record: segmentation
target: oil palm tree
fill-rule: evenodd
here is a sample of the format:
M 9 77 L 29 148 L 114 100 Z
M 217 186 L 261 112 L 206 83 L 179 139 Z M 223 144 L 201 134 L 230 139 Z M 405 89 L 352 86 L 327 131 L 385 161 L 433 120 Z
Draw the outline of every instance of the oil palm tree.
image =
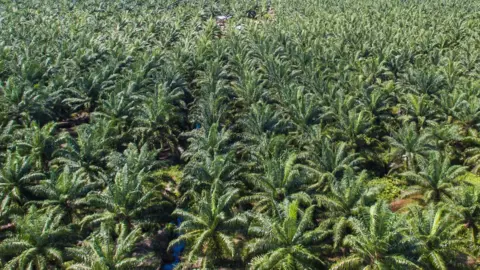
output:
M 470 96 L 462 102 L 454 114 L 454 119 L 456 119 L 461 126 L 464 131 L 469 132 L 478 129 L 478 122 L 480 119 L 480 106 L 478 103 L 480 100 L 480 98 L 474 96 Z
M 93 126 L 88 125 L 84 125 L 77 128 L 78 136 L 76 139 L 67 134 L 63 134 L 61 138 L 61 147 L 54 154 L 56 158 L 55 158 L 54 162 L 63 166 L 68 166 L 72 171 L 90 182 L 104 180 L 106 177 L 104 166 L 105 167 L 106 142 L 95 131 L 100 131 L 97 129 L 94 130 Z
M 105 98 L 100 101 L 100 105 L 98 109 L 94 112 L 92 114 L 93 117 L 101 117 L 113 122 L 117 126 L 122 129 L 125 129 L 131 122 L 134 114 L 137 109 L 137 100 L 133 97 L 128 95 L 124 92 L 109 92 L 111 93 L 105 94 Z
M 65 263 L 66 269 L 72 270 L 103 269 L 134 269 L 142 266 L 142 262 L 147 258 L 144 256 L 134 256 L 133 254 L 137 244 L 140 240 L 142 236 L 140 227 L 130 231 L 125 225 L 121 224 L 117 235 L 107 226 L 103 223 L 100 230 L 92 234 L 91 237 L 82 243 L 81 247 L 69 248 L 67 250 L 75 260 L 76 263 L 69 264 Z
M 184 176 L 182 180 L 181 186 L 183 186 L 189 190 L 194 191 L 208 190 L 215 182 L 219 181 L 228 186 L 233 187 L 237 187 L 243 185 L 239 178 L 241 167 L 236 164 L 234 158 L 234 152 L 232 151 L 225 154 L 219 155 L 213 157 L 206 156 L 201 160 L 190 161 L 184 168 Z
M 0 171 L 0 197 L 3 204 L 18 204 L 22 205 L 27 202 L 29 193 L 31 194 L 29 189 L 45 176 L 42 173 L 36 172 L 30 159 L 25 157 L 21 157 L 16 153 L 7 152 L 7 156 L 6 161 Z
M 469 234 L 473 244 L 477 244 L 480 237 L 480 191 L 478 187 L 473 186 L 465 186 L 458 190 L 453 198 L 454 200 L 454 207 L 449 210 L 452 210 L 451 214 L 457 217 L 461 220 Z
M 53 159 L 53 154 L 56 149 L 58 145 L 58 138 L 55 137 L 57 127 L 55 123 L 51 122 L 41 127 L 36 122 L 32 122 L 29 128 L 22 131 L 23 138 L 15 142 L 16 148 L 21 155 L 28 156 L 32 159 L 37 169 L 41 170 L 48 171 L 49 166 L 49 162 Z
M 240 121 L 242 126 L 245 131 L 245 135 L 248 136 L 246 139 L 254 139 L 249 137 L 260 137 L 265 134 L 269 135 L 272 134 L 285 132 L 288 126 L 287 125 L 288 120 L 284 119 L 284 115 L 272 105 L 261 102 L 251 104 L 246 116 L 241 118 Z
M 50 178 L 46 180 L 42 180 L 39 185 L 33 186 L 30 191 L 42 200 L 32 200 L 28 203 L 33 203 L 63 216 L 66 218 L 67 222 L 76 222 L 80 218 L 82 207 L 85 207 L 85 199 L 88 193 L 97 189 L 100 188 L 99 183 L 92 183 L 87 181 L 76 174 L 71 173 L 69 168 L 65 167 L 63 171 L 58 175 L 52 171 Z
M 313 141 L 313 147 L 309 147 L 309 149 L 301 154 L 300 157 L 305 158 L 307 166 L 301 166 L 304 168 L 315 173 L 318 177 L 318 180 L 309 187 L 309 189 L 317 190 L 325 187 L 325 184 L 328 188 L 330 182 L 341 178 L 345 170 L 352 169 L 357 169 L 357 167 L 363 160 L 359 155 L 359 154 L 349 151 L 346 143 L 342 142 L 335 143 L 331 139 L 322 136 L 322 138 L 318 141 Z
M 418 206 L 409 209 L 408 218 L 409 229 L 405 236 L 415 243 L 415 252 L 418 257 L 418 262 L 426 268 L 439 270 L 463 267 L 460 261 L 461 255 L 467 256 L 466 250 L 468 245 L 468 240 L 463 237 L 462 232 L 466 228 L 461 225 L 461 221 L 456 219 L 453 215 L 448 213 L 444 208 L 431 204 L 425 210 Z
M 416 124 L 412 122 L 411 123 L 403 127 L 397 131 L 393 131 L 391 136 L 386 136 L 385 138 L 393 150 L 390 155 L 394 158 L 398 159 L 400 158 L 404 160 L 406 169 L 412 171 L 416 170 L 417 163 L 422 161 L 431 149 L 429 137 L 431 135 L 427 133 L 420 134 L 418 133 Z
M 6 105 L 6 112 L 8 119 L 16 121 L 18 123 L 26 124 L 33 120 L 37 121 L 40 123 L 45 123 L 52 118 L 52 111 L 46 105 L 46 96 L 49 95 L 40 89 L 32 87 L 28 85 L 22 85 L 23 83 L 16 80 L 11 77 L 5 82 L 0 85 L 1 99 Z
M 465 165 L 466 165 L 470 166 L 473 173 L 477 173 L 480 168 L 480 139 L 478 138 L 477 137 L 475 133 L 470 136 L 467 136 L 463 138 L 462 142 L 469 146 L 465 149 L 465 150 L 463 154 L 465 155 Z
M 451 165 L 449 157 L 443 157 L 438 153 L 430 153 L 428 160 L 424 161 L 419 164 L 420 169 L 418 173 L 413 171 L 408 171 L 401 174 L 414 184 L 414 185 L 408 187 L 402 196 L 407 197 L 418 195 L 422 195 L 422 199 L 427 203 L 431 202 L 448 201 L 452 200 L 455 183 L 458 181 L 458 177 L 466 173 L 466 167 L 458 165 Z
M 183 97 L 183 92 L 179 91 L 173 92 L 168 92 L 160 86 L 159 86 L 152 97 L 146 100 L 142 109 L 138 111 L 134 118 L 134 132 L 140 144 L 148 143 L 152 146 L 158 147 L 172 151 L 176 151 L 178 129 L 177 124 L 180 120 L 179 109 L 173 104 Z
M 433 105 L 433 101 L 431 101 L 427 95 L 420 95 L 420 96 L 412 94 L 407 94 L 404 101 L 402 101 L 401 105 L 401 109 L 405 114 L 400 116 L 399 119 L 406 123 L 411 122 L 415 122 L 419 128 L 424 127 L 426 123 L 436 118 L 436 110 L 432 109 Z
M 306 176 L 301 172 L 296 164 L 297 158 L 297 154 L 289 154 L 276 159 L 272 159 L 264 160 L 262 165 L 263 169 L 260 174 L 252 173 L 246 175 L 247 179 L 253 184 L 254 190 L 248 195 L 242 197 L 239 202 L 245 203 L 247 202 L 253 204 L 254 211 L 268 214 L 279 217 L 281 209 L 278 209 L 279 203 L 286 198 L 292 200 L 296 199 L 303 204 L 311 204 L 312 200 L 309 195 L 302 190 L 302 186 L 306 184 Z
M 320 258 L 320 254 L 328 248 L 323 241 L 329 233 L 321 228 L 314 229 L 313 218 L 315 206 L 311 206 L 304 211 L 301 210 L 297 201 L 291 202 L 287 199 L 278 206 L 280 210 L 280 215 L 272 218 L 267 215 L 256 215 L 249 228 L 249 234 L 252 238 L 246 245 L 247 258 L 253 258 L 250 263 L 250 269 L 319 269 L 326 263 Z
M 375 194 L 375 190 L 366 187 L 366 182 L 367 174 L 365 170 L 358 175 L 356 175 L 351 169 L 346 171 L 343 177 L 338 181 L 334 181 L 330 183 L 330 192 L 325 194 L 320 194 L 315 197 L 318 203 L 319 207 L 323 207 L 326 209 L 325 214 L 326 218 L 322 222 L 324 226 L 328 227 L 332 226 L 333 233 L 334 249 L 340 246 L 350 226 L 350 219 L 361 213 L 362 208 L 366 206 L 373 199 Z
M 232 135 L 230 130 L 225 127 L 220 128 L 218 123 L 213 123 L 208 130 L 203 127 L 183 134 L 188 137 L 188 141 L 190 144 L 187 150 L 182 154 L 182 158 L 189 160 L 201 160 L 207 157 L 213 158 L 217 155 L 225 154 L 233 148 L 229 144 L 231 140 Z
M 238 197 L 239 190 L 235 189 L 229 189 L 225 190 L 221 183 L 218 181 L 212 185 L 210 190 L 204 191 L 200 194 L 196 194 L 192 200 L 193 204 L 189 210 L 176 209 L 173 214 L 179 216 L 184 220 L 180 225 L 178 229 L 182 234 L 170 243 L 169 248 L 173 247 L 176 243 L 187 242 L 186 256 L 182 264 L 187 268 L 200 260 L 201 269 L 210 269 L 216 267 L 216 261 L 222 259 L 233 259 L 236 255 L 236 241 L 234 233 L 247 225 L 247 220 L 245 216 L 234 212 L 233 205 Z
M 14 122 L 15 121 L 10 121 L 4 125 L 0 125 L 2 132 L 1 130 L 0 137 L 0 162 L 3 162 L 8 149 L 11 147 L 14 140 L 14 131 L 17 127 Z
M 121 223 L 126 225 L 130 229 L 136 226 L 145 225 L 168 216 L 168 211 L 163 207 L 168 206 L 166 202 L 160 200 L 160 198 L 153 198 L 154 190 L 146 190 L 142 183 L 145 179 L 144 172 L 134 175 L 130 174 L 126 164 L 121 171 L 117 172 L 113 182 L 108 182 L 106 188 L 101 192 L 93 192 L 89 193 L 85 200 L 88 207 L 94 211 L 93 213 L 85 216 L 81 221 L 81 225 L 97 225 L 101 223 L 106 223 L 110 225 Z
M 108 168 L 115 171 L 120 171 L 126 164 L 131 174 L 135 175 L 141 172 L 142 170 L 146 173 L 152 172 L 160 167 L 163 163 L 158 160 L 158 150 L 150 150 L 148 144 L 145 144 L 138 148 L 134 143 L 129 143 L 126 149 L 121 153 L 115 151 L 110 153 L 110 154 L 107 158 L 108 162 L 107 165 Z
M 421 269 L 413 260 L 406 255 L 407 253 L 408 242 L 402 234 L 407 230 L 402 224 L 403 222 L 402 218 L 391 212 L 385 202 L 379 202 L 367 209 L 367 212 L 354 218 L 350 218 L 353 234 L 346 236 L 342 244 L 350 250 L 350 255 L 339 259 L 330 269 Z
M 363 110 L 358 111 L 354 110 L 350 110 L 346 113 L 341 113 L 335 117 L 336 119 L 335 125 L 332 131 L 342 140 L 347 142 L 350 147 L 356 147 L 357 149 L 361 146 L 370 144 L 373 139 L 371 136 L 374 132 L 373 117 L 369 111 Z
M 75 237 L 75 233 L 68 227 L 62 224 L 62 216 L 51 212 L 44 213 L 32 205 L 25 216 L 16 216 L 13 221 L 15 225 L 15 231 L 8 235 L 7 238 L 0 243 L 0 257 L 7 262 L 3 269 L 49 269 L 57 267 L 61 267 L 64 257 L 63 249 L 67 246 L 71 244 Z

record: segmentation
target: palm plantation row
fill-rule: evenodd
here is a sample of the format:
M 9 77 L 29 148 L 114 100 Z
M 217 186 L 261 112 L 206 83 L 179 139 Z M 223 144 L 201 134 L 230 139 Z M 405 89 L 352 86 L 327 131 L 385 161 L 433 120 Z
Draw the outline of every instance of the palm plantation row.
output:
M 173 261 L 172 250 L 185 243 L 177 269 L 475 269 L 480 267 L 480 167 L 480 67 L 479 4 L 474 1 L 305 1 L 302 6 L 287 0 L 272 1 L 272 6 L 248 1 L 108 1 L 94 0 L 60 1 L 0 1 L 0 246 L 0 266 L 6 269 L 156 269 Z M 222 28 L 215 22 L 215 15 L 233 15 Z M 256 18 L 247 18 L 246 11 L 256 9 Z

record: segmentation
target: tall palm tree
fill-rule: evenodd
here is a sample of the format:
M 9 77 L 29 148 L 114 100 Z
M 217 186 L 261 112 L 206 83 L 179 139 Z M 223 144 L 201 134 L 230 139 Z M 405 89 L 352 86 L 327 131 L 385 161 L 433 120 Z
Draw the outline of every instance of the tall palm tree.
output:
M 177 244 L 185 241 L 187 244 L 186 256 L 182 264 L 187 268 L 200 260 L 201 269 L 211 269 L 216 267 L 215 261 L 222 259 L 233 259 L 236 255 L 236 243 L 237 241 L 233 235 L 237 231 L 248 224 L 245 216 L 234 212 L 232 207 L 238 197 L 239 190 L 235 189 L 224 189 L 218 181 L 211 186 L 210 191 L 204 191 L 193 198 L 194 203 L 189 210 L 176 209 L 173 214 L 179 216 L 184 220 L 180 225 L 178 229 L 182 234 L 176 239 L 169 243 L 170 248 Z
M 314 229 L 313 218 L 315 206 L 311 206 L 304 211 L 300 210 L 298 201 L 291 202 L 287 199 L 278 206 L 280 210 L 280 216 L 272 217 L 260 214 L 256 215 L 249 228 L 249 234 L 253 237 L 246 246 L 247 258 L 253 258 L 250 263 L 250 269 L 318 269 L 322 267 L 324 263 L 319 254 L 327 248 L 323 241 L 329 233 L 321 228 Z
M 326 208 L 325 214 L 326 218 L 322 223 L 328 227 L 332 226 L 333 233 L 334 249 L 340 246 L 350 226 L 350 218 L 360 214 L 363 207 L 366 207 L 367 203 L 372 199 L 375 194 L 375 190 L 366 187 L 366 182 L 367 174 L 365 170 L 358 175 L 356 175 L 351 169 L 346 171 L 342 179 L 330 183 L 330 192 L 326 194 L 322 194 L 315 196 L 319 206 Z
M 141 229 L 137 228 L 130 231 L 125 225 L 121 224 L 119 230 L 118 235 L 112 232 L 111 228 L 102 223 L 100 230 L 92 234 L 90 238 L 82 243 L 81 247 L 69 248 L 67 250 L 77 263 L 70 264 L 66 264 L 66 269 L 72 270 L 103 269 L 135 269 L 142 266 L 142 264 L 146 258 L 145 256 L 134 256 L 133 253 L 137 244 L 141 238 Z
M 466 251 L 468 244 L 468 240 L 463 237 L 462 232 L 466 228 L 460 224 L 461 221 L 456 219 L 453 215 L 448 213 L 444 208 L 431 204 L 425 210 L 418 206 L 409 209 L 408 218 L 409 229 L 405 235 L 415 243 L 415 253 L 419 256 L 418 261 L 428 269 L 435 269 L 442 270 L 452 268 L 462 267 L 462 263 L 459 260 L 461 255 L 466 255 Z
M 353 230 L 353 234 L 346 236 L 342 244 L 349 249 L 351 254 L 346 257 L 341 258 L 329 269 L 422 269 L 411 260 L 407 255 L 406 257 L 408 244 L 403 235 L 406 229 L 402 224 L 404 222 L 401 217 L 391 212 L 386 203 L 379 202 L 369 208 L 367 212 L 355 218 L 350 218 Z
M 61 267 L 64 257 L 63 249 L 75 238 L 75 234 L 69 227 L 62 225 L 62 216 L 52 212 L 44 213 L 32 205 L 26 215 L 22 217 L 18 216 L 14 217 L 15 231 L 9 234 L 6 239 L 0 243 L 0 258 L 6 261 L 4 269 L 51 269 L 57 267 Z
M 449 157 L 442 158 L 440 154 L 435 152 L 430 154 L 428 160 L 424 161 L 419 164 L 420 172 L 408 171 L 401 174 L 414 184 L 414 185 L 408 187 L 402 196 L 407 197 L 418 195 L 422 195 L 422 199 L 427 203 L 432 202 L 438 202 L 444 200 L 450 201 L 452 199 L 455 183 L 458 182 L 458 177 L 466 173 L 466 167 L 458 165 L 451 165 Z

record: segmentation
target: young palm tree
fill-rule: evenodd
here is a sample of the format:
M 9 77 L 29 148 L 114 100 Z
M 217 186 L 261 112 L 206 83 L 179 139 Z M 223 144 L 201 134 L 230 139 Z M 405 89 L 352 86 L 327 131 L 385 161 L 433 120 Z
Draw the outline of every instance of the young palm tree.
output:
M 15 121 L 10 121 L 4 125 L 0 124 L 0 129 L 2 130 L 0 133 L 0 162 L 3 162 L 8 149 L 11 147 L 12 143 L 14 140 L 14 131 L 17 127 L 14 122 Z
M 184 186 L 190 190 L 198 192 L 202 190 L 208 190 L 214 183 L 218 181 L 227 186 L 233 187 L 237 187 L 243 184 L 239 180 L 239 175 L 241 168 L 238 164 L 235 163 L 233 151 L 228 153 L 220 155 L 216 155 L 212 158 L 205 155 L 203 160 L 191 161 L 184 167 L 184 177 L 181 185 Z
M 214 122 L 208 130 L 204 128 L 197 129 L 184 134 L 189 137 L 188 141 L 190 144 L 187 150 L 182 154 L 182 158 L 189 160 L 201 160 L 207 157 L 214 158 L 215 155 L 224 154 L 231 150 L 231 146 L 228 145 L 231 141 L 231 131 L 230 131 L 224 127 L 219 131 L 219 124 Z
M 58 144 L 58 139 L 54 137 L 57 127 L 55 123 L 51 122 L 41 127 L 36 122 L 32 122 L 29 128 L 22 130 L 23 138 L 15 143 L 18 151 L 21 155 L 28 156 L 31 158 L 34 163 L 36 168 L 40 170 L 48 171 L 49 166 L 49 162 L 52 160 L 54 151 L 55 151 Z
M 126 164 L 132 176 L 133 175 L 139 174 L 142 170 L 146 173 L 152 172 L 160 167 L 163 163 L 158 160 L 158 150 L 149 150 L 148 144 L 144 144 L 143 146 L 139 147 L 132 143 L 129 143 L 123 153 L 116 152 L 112 152 L 107 158 L 108 161 L 107 166 L 110 169 L 114 171 L 120 171 Z
M 100 187 L 99 183 L 90 183 L 76 174 L 71 173 L 69 168 L 65 167 L 63 171 L 58 175 L 52 172 L 50 179 L 41 181 L 39 185 L 31 187 L 32 193 L 43 199 L 36 201 L 30 201 L 30 202 L 41 206 L 65 217 L 68 222 L 76 222 L 79 217 L 81 210 L 85 203 L 85 198 L 88 193 Z
M 429 136 L 431 135 L 426 133 L 420 134 L 416 131 L 417 127 L 412 121 L 409 125 L 405 126 L 398 131 L 392 132 L 392 136 L 385 137 L 385 138 L 392 148 L 393 152 L 391 154 L 392 157 L 397 159 L 402 158 L 405 162 L 405 166 L 407 170 L 414 171 L 416 170 L 417 163 L 422 161 L 427 154 L 431 149 L 429 142 Z
M 27 197 L 30 191 L 29 189 L 45 176 L 44 175 L 34 171 L 33 164 L 29 158 L 21 157 L 16 153 L 7 152 L 6 161 L 0 171 L 0 198 L 2 202 L 2 205 L 13 204 L 18 204 L 23 205 L 28 199 Z
M 142 108 L 134 118 L 134 132 L 140 144 L 148 143 L 152 146 L 170 150 L 171 152 L 176 151 L 176 146 L 178 142 L 176 137 L 179 132 L 177 126 L 179 119 L 178 109 L 173 103 L 179 100 L 183 97 L 183 93 L 179 91 L 169 93 L 161 87 L 158 87 L 151 98 L 146 100 Z
M 153 198 L 154 190 L 147 191 L 143 184 L 145 177 L 143 171 L 136 175 L 130 174 L 127 166 L 124 166 L 122 170 L 116 173 L 115 178 L 113 182 L 108 182 L 104 191 L 100 192 L 92 192 L 86 198 L 86 205 L 90 207 L 95 212 L 84 217 L 81 222 L 81 225 L 106 223 L 110 225 L 121 223 L 126 225 L 130 229 L 137 225 L 143 225 L 168 216 L 168 212 L 163 208 L 168 203 Z
M 353 234 L 346 236 L 343 243 L 344 246 L 350 249 L 350 255 L 339 259 L 330 269 L 403 269 L 422 269 L 406 255 L 407 240 L 402 236 L 406 229 L 402 224 L 403 222 L 402 218 L 391 212 L 385 202 L 379 202 L 369 208 L 368 212 L 356 218 L 350 218 Z
M 272 105 L 263 103 L 264 102 L 257 102 L 259 103 L 252 104 L 249 108 L 246 116 L 241 118 L 240 121 L 242 125 L 245 132 L 245 136 L 252 137 L 258 137 L 271 134 L 280 133 L 285 131 L 287 127 L 287 120 L 283 117 L 282 113 L 278 110 Z M 255 139 L 253 138 L 246 138 L 249 139 Z
M 372 199 L 375 194 L 374 190 L 366 188 L 366 182 L 367 174 L 365 170 L 357 176 L 351 169 L 346 171 L 342 179 L 330 183 L 330 193 L 317 195 L 316 197 L 319 207 L 326 207 L 326 218 L 322 223 L 328 227 L 332 226 L 333 232 L 334 249 L 340 246 L 346 234 L 346 230 L 350 227 L 350 219 L 361 213 L 361 209 Z
M 471 170 L 474 173 L 478 173 L 478 172 L 480 168 L 480 139 L 476 136 L 475 132 L 473 136 L 468 136 L 463 139 L 463 143 L 464 143 L 469 146 L 468 147 L 464 152 L 465 158 L 465 165 L 472 167 Z
M 313 220 L 314 206 L 311 206 L 304 211 L 300 210 L 298 201 L 290 202 L 286 200 L 277 207 L 280 209 L 280 216 L 272 218 L 267 215 L 256 215 L 249 229 L 249 233 L 253 238 L 246 246 L 246 250 L 248 258 L 253 258 L 250 263 L 250 269 L 318 269 L 322 267 L 325 262 L 318 256 L 327 248 L 323 241 L 329 233 L 320 228 L 313 229 Z
M 428 269 L 436 269 L 441 270 L 445 269 L 462 267 L 462 262 L 459 261 L 461 255 L 466 255 L 466 251 L 468 244 L 468 240 L 463 237 L 462 232 L 466 228 L 460 224 L 461 221 L 457 219 L 442 208 L 431 204 L 425 210 L 417 206 L 409 209 L 408 219 L 409 229 L 405 234 L 407 238 L 416 243 L 415 253 L 418 254 L 418 261 Z
M 70 244 L 75 235 L 70 228 L 62 224 L 62 216 L 52 212 L 44 213 L 32 205 L 26 215 L 22 217 L 18 216 L 14 217 L 15 231 L 8 235 L 7 238 L 0 243 L 0 258 L 7 262 L 3 269 L 51 269 L 56 267 L 60 268 L 64 258 L 63 249 Z
M 182 234 L 170 243 L 169 247 L 173 247 L 174 245 L 185 241 L 187 244 L 187 255 L 182 263 L 187 268 L 200 260 L 201 269 L 212 269 L 216 267 L 215 260 L 224 259 L 233 259 L 236 255 L 236 243 L 237 241 L 233 235 L 237 231 L 246 225 L 247 221 L 244 216 L 233 212 L 232 207 L 238 197 L 238 189 L 225 190 L 218 181 L 211 186 L 210 191 L 204 191 L 193 198 L 194 205 L 188 210 L 177 209 L 172 213 L 181 217 L 185 220 L 180 224 L 178 229 Z
M 305 176 L 296 165 L 297 159 L 297 154 L 290 154 L 280 158 L 264 160 L 263 169 L 261 174 L 250 174 L 246 176 L 251 182 L 255 188 L 250 195 L 245 196 L 240 199 L 240 202 L 247 202 L 253 204 L 253 209 L 258 212 L 270 214 L 274 216 L 279 216 L 281 211 L 278 207 L 280 203 L 286 198 L 299 200 L 303 204 L 311 204 L 311 199 L 309 195 L 302 191 L 302 187 L 306 182 Z
M 412 94 L 407 94 L 401 104 L 401 109 L 406 113 L 398 118 L 405 123 L 412 122 L 416 123 L 419 128 L 424 127 L 426 123 L 432 120 L 436 117 L 434 114 L 437 111 L 432 109 L 434 101 L 430 100 L 430 96 L 424 95 L 420 95 L 420 96 Z
M 131 231 L 125 225 L 121 224 L 119 230 L 118 235 L 112 232 L 111 228 L 103 224 L 98 232 L 93 233 L 89 239 L 83 242 L 81 247 L 69 248 L 67 250 L 78 263 L 70 264 L 65 264 L 66 269 L 73 270 L 120 269 L 135 269 L 142 266 L 142 262 L 147 258 L 144 256 L 133 256 L 134 248 L 141 238 L 141 229 L 137 228 Z
M 374 130 L 373 117 L 369 111 L 363 110 L 358 112 L 354 110 L 349 110 L 348 113 L 342 113 L 336 116 L 335 126 L 332 130 L 341 140 L 346 141 L 350 147 L 355 147 L 360 148 L 361 145 L 367 145 L 374 139 L 370 137 Z
M 91 182 L 95 181 L 104 180 L 106 176 L 104 168 L 105 167 L 105 163 L 104 159 L 106 151 L 106 142 L 99 138 L 98 133 L 94 132 L 93 127 L 89 125 L 85 125 L 77 128 L 78 133 L 78 137 L 76 140 L 67 134 L 63 134 L 61 140 L 63 144 L 54 154 L 56 157 L 54 161 L 63 166 L 68 166 L 71 170 L 82 178 L 86 179 Z
M 317 190 L 329 185 L 329 182 L 333 181 L 342 177 L 344 171 L 350 169 L 357 169 L 357 165 L 361 163 L 363 159 L 358 154 L 348 151 L 346 143 L 343 142 L 335 143 L 326 137 L 322 137 L 319 142 L 314 142 L 313 147 L 304 152 L 301 156 L 306 158 L 307 166 L 309 167 L 305 167 L 308 171 L 312 171 L 320 177 L 314 184 L 309 187 L 309 189 Z
M 478 244 L 480 237 L 480 189 L 477 187 L 473 187 L 467 186 L 460 188 L 453 198 L 455 203 L 453 208 L 451 210 L 452 215 L 459 217 L 466 229 L 469 233 L 473 244 Z
M 402 196 L 407 197 L 418 195 L 422 195 L 422 199 L 427 203 L 432 202 L 438 202 L 444 200 L 449 201 L 453 198 L 454 184 L 458 181 L 458 177 L 466 173 L 466 167 L 458 165 L 451 165 L 449 157 L 442 158 L 439 153 L 431 153 L 427 161 L 424 161 L 419 164 L 420 169 L 418 173 L 413 171 L 404 172 L 401 175 L 405 177 L 413 183 L 414 185 L 408 187 Z
M 101 100 L 99 108 L 94 112 L 92 114 L 93 118 L 98 117 L 106 119 L 113 123 L 121 129 L 125 129 L 131 122 L 134 114 L 137 109 L 137 100 L 133 97 L 128 95 L 124 92 L 111 92 L 105 95 L 105 99 Z
M 48 122 L 53 114 L 49 107 L 46 106 L 46 96 L 49 95 L 40 89 L 36 89 L 28 85 L 18 81 L 11 77 L 0 85 L 0 89 L 2 100 L 6 106 L 6 112 L 8 119 L 13 120 L 19 123 L 27 124 L 32 120 L 38 121 L 40 123 L 44 123 Z

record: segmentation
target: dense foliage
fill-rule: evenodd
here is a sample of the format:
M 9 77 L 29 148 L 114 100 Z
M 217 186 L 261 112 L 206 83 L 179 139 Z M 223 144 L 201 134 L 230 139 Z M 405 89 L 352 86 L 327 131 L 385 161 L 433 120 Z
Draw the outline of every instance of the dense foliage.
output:
M 0 267 L 7 269 L 154 269 L 171 267 L 174 251 L 185 244 L 177 269 L 480 269 L 480 183 L 479 179 L 480 157 L 480 2 L 471 0 L 346 0 L 304 1 L 148 0 L 0 0 Z M 215 20 L 218 15 L 233 15 L 226 20 Z

